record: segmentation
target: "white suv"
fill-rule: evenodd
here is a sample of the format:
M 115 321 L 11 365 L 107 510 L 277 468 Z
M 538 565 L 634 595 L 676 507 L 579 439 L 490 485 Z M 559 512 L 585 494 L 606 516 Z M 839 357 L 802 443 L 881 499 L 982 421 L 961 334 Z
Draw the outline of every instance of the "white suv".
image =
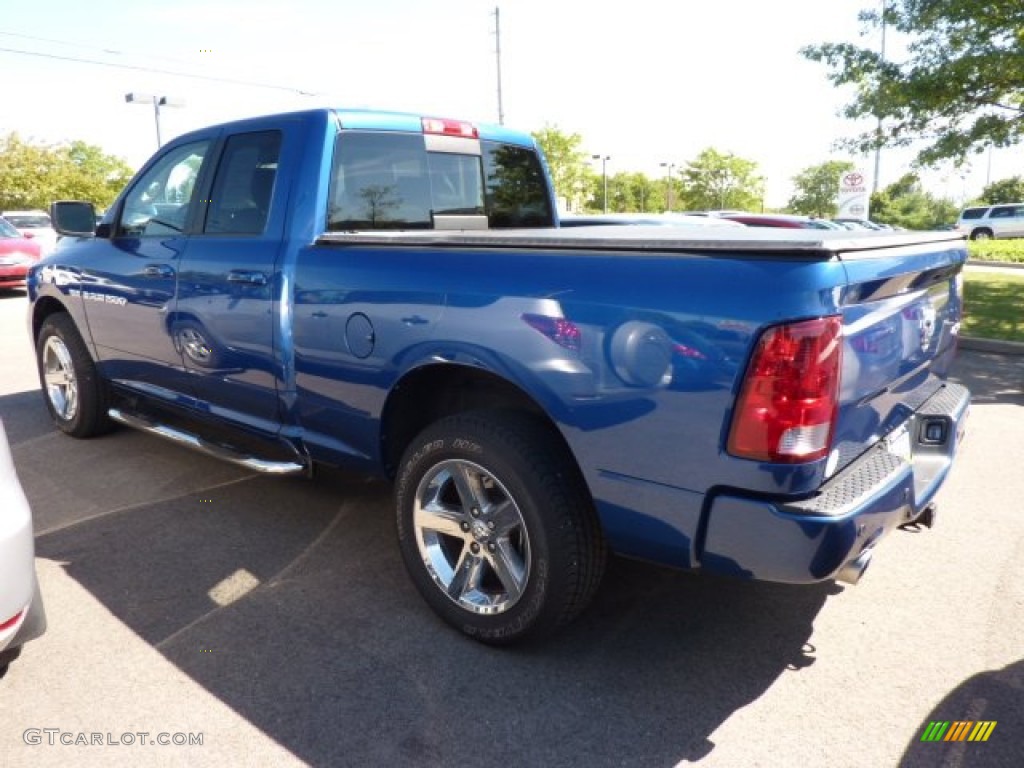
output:
M 961 213 L 956 224 L 956 230 L 968 233 L 971 240 L 982 240 L 986 239 L 1024 237 L 1024 202 L 966 208 Z

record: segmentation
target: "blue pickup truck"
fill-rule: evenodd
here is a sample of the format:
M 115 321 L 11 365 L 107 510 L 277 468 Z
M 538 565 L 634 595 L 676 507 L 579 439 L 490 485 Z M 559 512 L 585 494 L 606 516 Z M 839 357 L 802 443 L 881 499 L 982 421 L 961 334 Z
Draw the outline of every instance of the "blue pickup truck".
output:
M 578 616 L 598 587 L 609 551 L 674 567 L 788 583 L 859 580 L 884 536 L 902 525 L 932 525 L 937 494 L 963 435 L 970 393 L 945 379 L 960 328 L 965 240 L 956 233 L 874 233 L 661 226 L 560 228 L 543 156 L 530 136 L 504 128 L 392 112 L 315 110 L 230 123 L 190 133 L 166 145 L 144 166 L 95 228 L 91 205 L 70 201 L 54 205 L 53 218 L 66 239 L 29 274 L 30 323 L 45 401 L 58 429 L 84 439 L 124 423 L 264 473 L 308 473 L 321 464 L 380 474 L 394 481 L 398 542 L 409 574 L 426 601 L 443 619 L 470 636 L 496 645 L 539 636 Z

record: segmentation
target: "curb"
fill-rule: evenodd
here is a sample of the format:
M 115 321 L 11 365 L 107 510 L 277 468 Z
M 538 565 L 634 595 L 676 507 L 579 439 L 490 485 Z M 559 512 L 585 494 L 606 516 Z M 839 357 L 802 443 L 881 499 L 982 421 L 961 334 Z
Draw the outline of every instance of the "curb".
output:
M 963 349 L 1009 355 L 1024 355 L 1024 343 L 999 340 L 986 339 L 966 336 L 961 336 L 958 341 L 958 348 Z
M 965 266 L 972 266 L 992 268 L 1005 268 L 1013 270 L 1024 269 L 1024 263 L 1020 262 L 988 261 L 982 260 L 968 259 Z

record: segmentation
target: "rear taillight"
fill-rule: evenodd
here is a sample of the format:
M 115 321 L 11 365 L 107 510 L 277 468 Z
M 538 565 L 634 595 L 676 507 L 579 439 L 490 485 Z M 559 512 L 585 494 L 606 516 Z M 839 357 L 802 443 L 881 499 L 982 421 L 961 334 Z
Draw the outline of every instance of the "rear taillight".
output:
M 786 463 L 807 462 L 823 458 L 829 451 L 836 417 L 841 367 L 841 317 L 831 316 L 771 328 L 761 336 L 746 375 L 734 414 L 728 442 L 728 453 L 738 457 L 768 462 Z

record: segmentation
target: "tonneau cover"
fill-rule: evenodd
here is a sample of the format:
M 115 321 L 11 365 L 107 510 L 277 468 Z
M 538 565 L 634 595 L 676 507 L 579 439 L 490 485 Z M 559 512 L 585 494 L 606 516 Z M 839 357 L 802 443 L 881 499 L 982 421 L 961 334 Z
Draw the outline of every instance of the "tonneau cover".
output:
M 318 245 L 363 246 L 432 246 L 505 249 L 530 248 L 577 250 L 688 252 L 701 251 L 802 256 L 806 258 L 827 258 L 845 253 L 899 248 L 927 244 L 949 243 L 951 247 L 964 247 L 965 234 L 953 231 L 919 232 L 863 232 L 828 230 L 765 228 L 704 227 L 696 228 L 636 225 L 616 227 L 602 226 L 587 227 L 472 231 L 409 230 L 386 230 L 324 233 L 317 240 Z

